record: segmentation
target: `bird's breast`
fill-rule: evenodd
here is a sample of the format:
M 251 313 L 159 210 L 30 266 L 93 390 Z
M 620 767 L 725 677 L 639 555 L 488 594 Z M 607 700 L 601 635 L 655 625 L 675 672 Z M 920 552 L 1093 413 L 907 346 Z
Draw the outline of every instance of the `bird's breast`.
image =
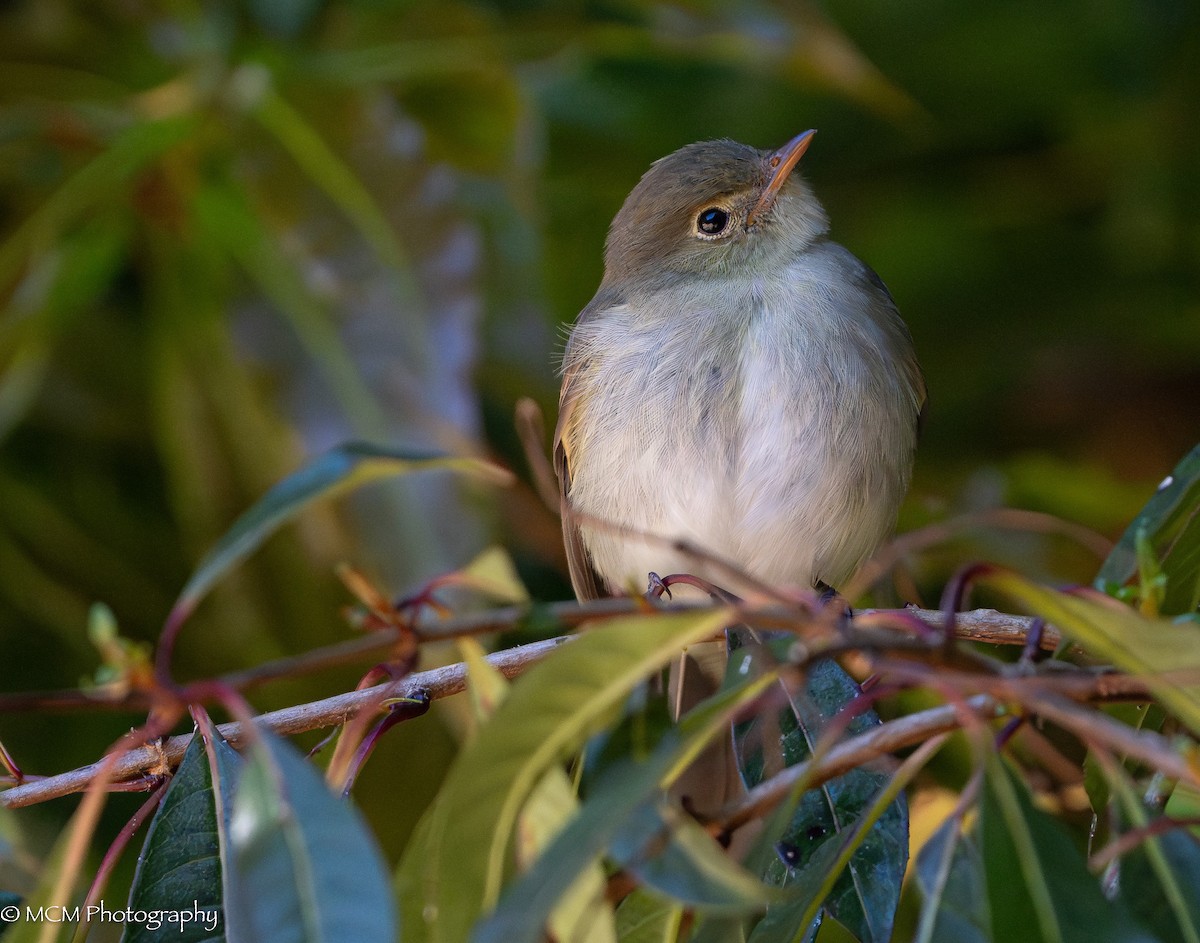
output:
M 871 492 L 881 460 L 872 427 L 887 421 L 872 405 L 870 349 L 815 286 L 783 280 L 726 281 L 718 293 L 682 289 L 595 317 L 571 344 L 583 367 L 581 440 L 575 444 L 570 501 L 588 516 L 663 537 L 662 541 L 592 526 L 583 533 L 597 571 L 616 589 L 643 583 L 648 572 L 692 572 L 728 586 L 732 577 L 721 566 L 683 552 L 671 542 L 681 539 L 768 582 L 791 587 L 844 580 L 891 526 L 906 480 L 912 445 L 899 442 L 884 449 L 907 448 L 900 484 Z

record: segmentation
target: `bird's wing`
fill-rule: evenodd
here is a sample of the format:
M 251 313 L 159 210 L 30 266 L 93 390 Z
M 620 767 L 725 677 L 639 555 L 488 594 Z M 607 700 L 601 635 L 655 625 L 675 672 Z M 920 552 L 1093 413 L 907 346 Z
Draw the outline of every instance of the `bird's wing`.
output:
M 578 415 L 576 408 L 580 365 L 567 363 L 560 396 L 558 421 L 555 429 L 553 453 L 554 465 L 559 484 L 561 516 L 565 547 L 572 584 L 577 597 L 581 601 L 600 598 L 611 595 L 604 581 L 595 570 L 589 553 L 583 542 L 581 533 L 570 504 L 571 477 L 570 466 L 572 448 L 576 440 Z

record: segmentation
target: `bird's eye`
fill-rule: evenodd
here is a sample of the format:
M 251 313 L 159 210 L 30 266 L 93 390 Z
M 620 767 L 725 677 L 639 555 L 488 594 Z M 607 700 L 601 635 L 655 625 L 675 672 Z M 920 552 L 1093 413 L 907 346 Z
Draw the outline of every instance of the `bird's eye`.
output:
M 699 233 L 706 236 L 717 236 L 725 230 L 729 222 L 729 214 L 724 210 L 718 207 L 710 207 L 700 212 L 696 221 L 696 228 Z

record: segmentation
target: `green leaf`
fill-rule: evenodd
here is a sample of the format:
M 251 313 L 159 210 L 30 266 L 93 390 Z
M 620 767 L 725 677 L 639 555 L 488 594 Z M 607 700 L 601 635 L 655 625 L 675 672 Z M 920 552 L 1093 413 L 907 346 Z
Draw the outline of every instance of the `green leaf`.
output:
M 643 805 L 659 802 L 663 790 L 712 738 L 726 729 L 734 713 L 765 689 L 771 678 L 745 680 L 739 688 L 722 691 L 688 713 L 677 726 L 668 729 L 648 757 L 612 760 L 591 784 L 578 814 L 569 822 L 531 868 L 507 889 L 494 913 L 480 923 L 472 937 L 473 943 L 532 943 L 541 939 L 544 920 L 555 902 L 578 873 L 601 854 L 628 820 L 635 816 Z M 413 860 L 423 860 L 418 853 Z
M 990 919 L 985 884 L 985 877 L 976 828 L 967 828 L 964 811 L 948 817 L 921 848 L 915 863 L 915 877 L 923 897 L 920 919 L 914 940 L 918 943 L 990 943 Z
M 760 714 L 735 726 L 735 744 L 740 772 L 749 789 L 783 769 L 807 761 L 831 720 L 862 693 L 853 680 L 832 660 L 823 660 L 810 665 L 803 692 L 788 692 L 788 704 L 778 711 Z M 908 804 L 902 793 L 885 812 L 855 853 L 824 904 L 830 913 L 860 940 L 889 941 L 908 855 Z M 775 835 L 779 852 L 787 857 L 787 863 L 778 855 L 770 857 L 763 875 L 768 881 L 782 886 L 804 880 L 822 846 L 839 843 L 890 780 L 886 773 L 861 767 L 804 794 L 783 831 Z M 730 631 L 730 672 L 745 673 L 786 658 L 793 636 L 770 636 L 759 642 L 747 631 Z M 867 710 L 850 722 L 844 735 L 852 736 L 881 723 L 875 711 Z
M 199 732 L 195 733 L 148 830 L 129 899 L 129 907 L 138 911 L 179 910 L 195 901 L 197 909 L 212 914 L 182 926 L 166 923 L 154 930 L 147 921 L 128 923 L 122 938 L 123 943 L 148 943 L 167 940 L 192 941 L 224 940 L 224 910 L 218 817 L 209 762 Z M 230 764 L 240 763 L 240 757 L 221 739 L 215 745 Z
M 1169 616 L 1193 612 L 1200 608 L 1200 446 L 1196 446 L 1174 469 L 1126 530 L 1098 573 L 1095 585 L 1105 591 L 1124 586 L 1139 575 L 1139 543 L 1145 541 L 1154 555 L 1166 583 L 1161 612 Z
M 237 262 L 247 275 L 280 311 L 310 357 L 333 397 L 358 434 L 370 438 L 381 438 L 388 426 L 386 417 L 339 333 L 334 316 L 327 303 L 315 296 L 298 269 L 298 263 L 283 250 L 278 233 L 268 228 L 251 206 L 248 197 L 232 185 L 213 184 L 197 192 L 194 199 L 195 215 L 207 244 L 221 249 Z
M 502 469 L 481 460 L 391 448 L 364 443 L 347 443 L 326 452 L 301 469 L 278 482 L 252 507 L 241 516 L 200 563 L 175 602 L 168 621 L 175 623 L 184 620 L 217 581 L 261 545 L 266 538 L 316 500 L 333 497 L 382 477 L 431 470 L 446 470 L 475 475 L 499 482 L 507 482 L 510 476 Z
M 611 846 L 611 856 L 648 887 L 693 908 L 709 911 L 739 913 L 758 911 L 780 896 L 732 859 L 699 824 L 676 804 L 664 798 L 660 801 L 642 805 L 624 824 L 614 837 Z
M 604 870 L 598 858 L 581 871 L 562 895 L 546 919 L 547 928 L 553 939 L 583 943 L 613 943 L 616 939 L 613 911 L 606 898 L 606 883 Z M 552 765 L 534 790 L 519 816 L 517 850 L 519 863 L 526 868 L 543 852 L 578 810 L 579 803 L 570 779 L 562 768 Z
M 196 125 L 196 116 L 188 115 L 161 120 L 136 122 L 115 135 L 105 149 L 72 176 L 0 244 L 0 285 L 7 285 L 13 280 L 29 254 L 40 246 L 56 244 L 60 231 L 95 210 L 97 205 L 122 193 L 121 186 L 144 167 L 193 133 Z
M 359 943 L 393 943 L 396 935 L 394 904 L 382 857 L 363 820 L 350 803 L 332 795 L 318 772 L 295 748 L 260 727 L 252 745 L 235 794 L 223 864 L 229 874 L 226 919 L 229 937 L 241 940 L 270 940 L 274 943 L 330 943 L 353 940 Z
M 688 943 L 746 943 L 745 921 L 741 918 L 717 915 L 707 917 L 700 922 L 694 934 L 689 939 Z
M 638 887 L 627 896 L 616 909 L 616 932 L 619 943 L 673 943 L 677 940 L 683 916 L 683 909 L 678 903 L 657 896 Z
M 118 273 L 128 247 L 128 234 L 121 221 L 102 217 L 56 239 L 52 249 L 33 259 L 15 299 L 10 304 L 8 317 L 0 328 L 0 384 L 0 441 L 22 420 L 36 400 L 51 365 L 52 355 L 63 334 L 111 283 Z
M 1122 905 L 1107 901 L 1067 832 L 1056 820 L 1035 808 L 1027 790 L 997 757 L 989 761 L 981 811 L 981 838 L 991 923 L 991 940 L 995 943 L 1029 943 L 1032 939 L 1046 943 L 1141 943 L 1155 939 L 1137 927 Z
M 1011 571 L 996 569 L 979 579 L 978 583 L 994 588 L 1054 625 L 1067 637 L 1079 643 L 1094 656 L 1109 662 L 1118 668 L 1142 677 L 1155 696 L 1177 717 L 1195 731 L 1200 731 L 1200 684 L 1185 685 L 1173 680 L 1173 676 L 1195 674 L 1200 668 L 1200 626 L 1190 623 L 1147 618 L 1130 609 L 1044 588 Z
M 1183 943 L 1200 943 L 1200 902 L 1195 891 L 1200 885 L 1200 849 L 1194 836 L 1182 828 L 1175 828 L 1163 835 L 1147 834 L 1139 844 L 1120 861 L 1118 886 L 1121 899 L 1128 902 L 1130 910 L 1167 940 L 1179 940 Z M 1117 817 L 1136 829 L 1146 829 L 1150 824 L 1150 815 L 1137 790 L 1123 769 L 1097 761 L 1109 777 L 1113 791 L 1119 800 L 1121 815 Z
M 1200 843 L 1186 829 L 1178 828 L 1145 841 L 1122 859 L 1120 874 L 1120 897 L 1127 905 L 1129 910 L 1164 940 L 1196 943 L 1200 936 Z
M 516 815 L 532 789 L 547 769 L 583 744 L 587 737 L 614 721 L 631 689 L 669 661 L 683 646 L 716 633 L 728 619 L 727 612 L 649 615 L 610 620 L 560 649 L 521 678 L 478 735 L 458 757 L 433 808 L 426 815 L 435 818 L 425 845 L 410 846 L 401 867 L 406 943 L 418 940 L 463 941 L 478 916 L 496 905 Z M 473 854 L 461 854 L 462 848 L 473 848 Z
M 364 185 L 360 177 L 330 147 L 305 117 L 273 89 L 267 89 L 253 114 L 288 152 L 310 179 L 342 210 L 383 261 L 402 281 L 407 306 L 420 307 L 421 301 L 411 262 L 382 209 Z
M 584 943 L 612 943 L 616 940 L 613 912 L 607 901 L 605 875 L 599 859 L 581 870 L 546 917 L 547 928 L 555 939 Z M 577 812 L 579 804 L 572 782 L 561 767 L 551 766 L 533 791 L 519 814 L 515 849 L 518 866 L 526 870 L 562 830 L 565 824 Z M 457 642 L 468 669 L 468 687 L 477 724 L 491 716 L 507 695 L 510 687 L 508 680 L 486 660 L 484 650 L 475 638 L 463 638 Z
M 755 926 L 748 939 L 748 943 L 812 943 L 823 922 L 825 912 L 820 909 L 805 927 L 804 923 L 805 917 L 810 908 L 811 900 L 806 896 L 802 898 L 770 908 L 765 916 Z

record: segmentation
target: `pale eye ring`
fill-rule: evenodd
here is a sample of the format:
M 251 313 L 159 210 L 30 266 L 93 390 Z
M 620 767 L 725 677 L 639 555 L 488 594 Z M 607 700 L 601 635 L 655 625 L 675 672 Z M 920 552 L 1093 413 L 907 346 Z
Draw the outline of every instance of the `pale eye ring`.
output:
M 703 209 L 696 218 L 696 230 L 699 235 L 710 238 L 718 236 L 726 230 L 729 224 L 729 213 L 724 209 L 718 206 L 713 206 Z

